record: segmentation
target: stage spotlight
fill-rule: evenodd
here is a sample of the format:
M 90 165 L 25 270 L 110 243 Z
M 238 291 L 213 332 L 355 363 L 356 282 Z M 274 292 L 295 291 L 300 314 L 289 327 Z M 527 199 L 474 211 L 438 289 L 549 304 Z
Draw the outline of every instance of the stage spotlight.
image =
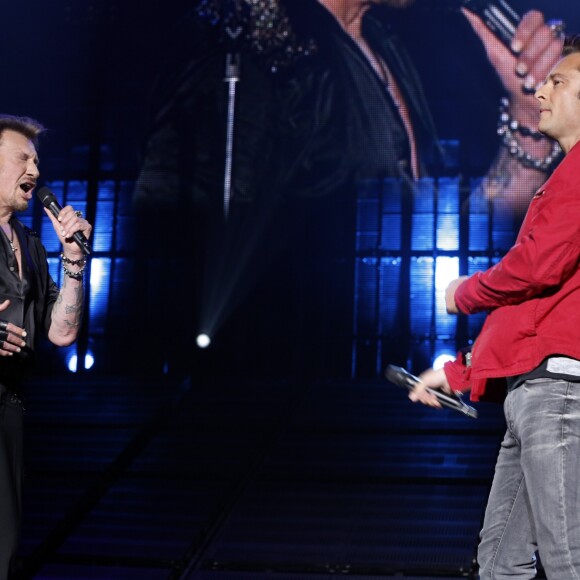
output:
M 208 347 L 211 343 L 211 338 L 206 334 L 202 333 L 197 336 L 196 341 L 198 347 L 204 349 Z
M 68 361 L 67 367 L 69 371 L 75 373 L 77 372 L 78 358 L 76 353 L 73 353 L 70 357 Z M 91 369 L 95 362 L 93 354 L 90 351 L 85 354 L 85 369 Z
M 444 292 L 450 282 L 459 277 L 459 259 L 456 257 L 445 257 L 443 256 L 436 259 L 435 284 L 436 290 Z
M 443 367 L 446 362 L 455 360 L 456 356 L 449 353 L 441 353 L 436 356 L 432 364 L 432 368 L 436 370 L 443 368 Z

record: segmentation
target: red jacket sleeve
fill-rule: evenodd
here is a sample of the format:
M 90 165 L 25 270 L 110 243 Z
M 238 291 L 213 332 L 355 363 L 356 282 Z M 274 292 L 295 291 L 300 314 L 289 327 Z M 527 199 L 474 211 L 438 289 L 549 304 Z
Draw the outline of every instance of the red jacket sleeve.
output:
M 460 312 L 468 314 L 512 304 L 518 304 L 523 302 L 561 285 L 578 267 L 580 260 L 580 213 L 580 196 L 564 191 L 538 194 L 531 203 L 529 211 L 515 244 L 499 263 L 484 272 L 478 272 L 463 282 L 456 290 L 455 301 Z
M 452 390 L 463 392 L 468 391 L 471 387 L 470 378 L 471 372 L 471 368 L 466 365 L 465 353 L 459 351 L 454 361 L 449 361 L 444 364 L 444 371 L 448 382 Z

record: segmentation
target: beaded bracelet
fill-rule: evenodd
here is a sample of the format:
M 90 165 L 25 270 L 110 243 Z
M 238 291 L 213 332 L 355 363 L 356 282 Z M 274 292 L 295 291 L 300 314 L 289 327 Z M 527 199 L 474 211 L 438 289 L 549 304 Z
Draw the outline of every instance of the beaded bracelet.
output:
M 62 252 L 60 256 L 63 263 L 63 271 L 65 275 L 76 280 L 82 280 L 87 261 L 85 257 L 75 260 L 73 260 L 65 256 Z M 72 271 L 67 268 L 66 264 L 70 265 L 81 266 L 81 269 L 78 271 Z
M 521 125 L 515 120 L 511 118 L 507 110 L 509 103 L 506 98 L 502 98 L 500 106 L 500 116 L 498 122 L 497 134 L 501 136 L 503 145 L 507 148 L 511 156 L 515 158 L 523 167 L 534 169 L 539 171 L 548 172 L 561 153 L 560 145 L 555 141 L 553 142 L 552 149 L 546 157 L 542 159 L 535 158 L 526 152 L 517 139 L 515 133 L 519 133 L 524 136 L 529 136 L 536 140 L 546 139 L 543 134 Z
M 511 118 L 508 110 L 509 106 L 509 102 L 507 98 L 503 97 L 500 102 L 499 112 L 500 114 L 498 124 L 498 129 L 505 127 L 514 132 L 518 132 L 524 136 L 531 137 L 536 140 L 541 140 L 546 138 L 541 132 L 529 128 L 529 127 L 521 125 L 517 120 Z
M 69 270 L 63 263 L 63 271 L 65 275 L 76 280 L 81 280 L 83 279 L 84 271 L 84 267 L 80 270 L 76 272 Z
M 71 265 L 83 266 L 83 268 L 86 264 L 86 259 L 85 257 L 75 260 L 70 259 L 63 254 L 65 253 L 61 253 L 60 257 L 64 263 Z

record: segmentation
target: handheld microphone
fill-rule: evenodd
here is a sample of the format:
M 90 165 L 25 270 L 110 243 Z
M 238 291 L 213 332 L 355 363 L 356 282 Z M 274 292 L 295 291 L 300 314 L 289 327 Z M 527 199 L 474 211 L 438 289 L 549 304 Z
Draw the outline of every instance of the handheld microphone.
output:
M 37 192 L 37 196 L 45 208 L 47 208 L 56 218 L 62 209 L 62 208 L 52 191 L 46 187 L 42 187 Z M 91 254 L 91 248 L 85 235 L 81 231 L 77 231 L 71 236 L 80 248 L 84 255 L 88 255 Z
M 469 405 L 465 404 L 458 393 L 450 394 L 445 393 L 437 389 L 427 388 L 427 390 L 434 395 L 442 406 L 452 409 L 472 418 L 477 418 L 478 414 L 477 410 Z M 390 382 L 397 386 L 405 388 L 411 391 L 416 384 L 420 382 L 419 378 L 413 375 L 403 368 L 395 365 L 388 365 L 384 373 L 385 378 Z
M 458 11 L 463 7 L 480 17 L 489 30 L 493 33 L 509 48 L 517 27 L 521 19 L 520 15 L 504 0 L 424 0 L 418 4 L 421 9 L 431 11 L 449 11 L 453 12 Z
M 461 6 L 478 15 L 489 29 L 509 48 L 517 27 L 520 23 L 521 17 L 505 0 L 461 0 Z

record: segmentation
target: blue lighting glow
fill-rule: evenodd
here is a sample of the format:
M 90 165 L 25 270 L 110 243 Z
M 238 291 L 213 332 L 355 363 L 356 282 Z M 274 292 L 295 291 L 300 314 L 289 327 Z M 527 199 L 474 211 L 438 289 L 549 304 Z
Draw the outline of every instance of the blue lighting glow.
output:
M 73 352 L 70 356 L 67 362 L 67 367 L 70 372 L 77 373 L 78 359 L 76 352 Z M 93 354 L 89 350 L 85 356 L 85 369 L 91 369 L 95 362 Z
M 445 290 L 451 281 L 455 279 L 459 276 L 459 258 L 455 257 L 436 257 L 435 284 L 435 300 L 436 322 L 437 335 L 441 338 L 446 337 L 452 338 L 455 335 L 457 322 L 457 317 L 453 315 L 449 315 L 446 310 L 445 299 Z
M 91 265 L 91 272 L 90 279 L 91 291 L 97 294 L 99 293 L 105 272 L 104 271 L 103 260 L 97 258 L 92 260 Z
M 450 282 L 459 277 L 459 260 L 455 257 L 438 257 L 436 260 L 435 287 L 437 291 L 445 291 Z
M 110 288 L 111 264 L 111 258 L 99 258 L 91 259 L 90 302 L 89 315 L 93 332 L 104 333 L 106 328 Z

